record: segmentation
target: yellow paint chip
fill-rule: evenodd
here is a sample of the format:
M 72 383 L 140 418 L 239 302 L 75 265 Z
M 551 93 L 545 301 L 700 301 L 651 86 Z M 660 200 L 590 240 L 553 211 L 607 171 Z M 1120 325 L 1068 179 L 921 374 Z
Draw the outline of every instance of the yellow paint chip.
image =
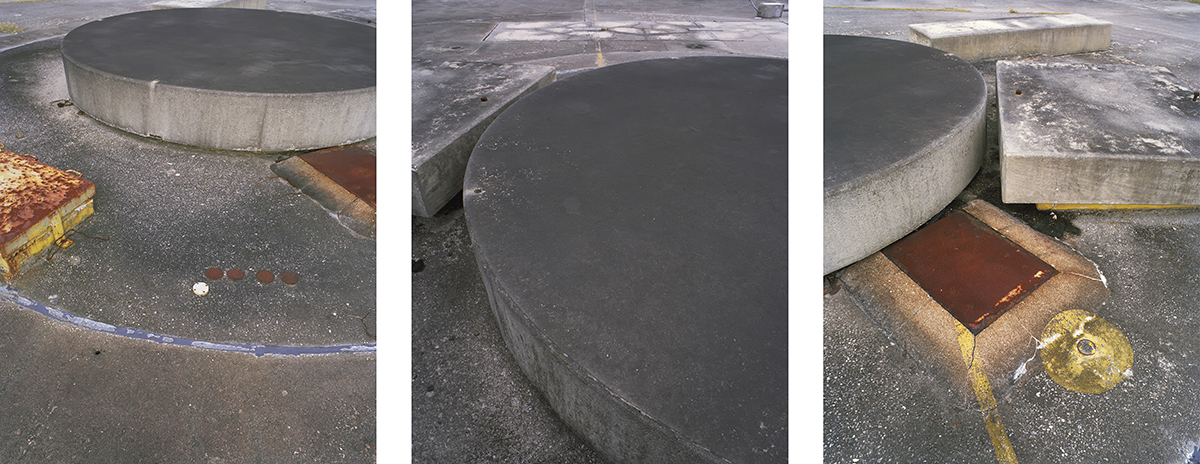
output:
M 985 423 L 998 462 L 1004 464 L 1017 464 L 1017 460 L 1013 446 L 1007 436 L 1007 432 L 997 413 L 997 404 L 986 375 L 974 360 L 975 336 L 961 323 L 955 322 L 961 353 L 968 370 L 968 375 L 981 410 L 985 415 Z

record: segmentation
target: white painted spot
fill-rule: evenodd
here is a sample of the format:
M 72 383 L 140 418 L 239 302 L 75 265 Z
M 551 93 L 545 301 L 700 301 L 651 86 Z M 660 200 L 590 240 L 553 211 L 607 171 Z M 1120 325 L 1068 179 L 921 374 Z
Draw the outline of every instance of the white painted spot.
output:
M 195 294 L 199 296 L 203 296 L 207 294 L 209 290 L 209 286 L 203 282 L 198 282 L 192 286 L 192 290 Z
M 1021 364 L 1016 370 L 1013 375 L 1014 381 L 1020 379 L 1020 377 L 1026 373 L 1026 365 L 1027 361 Z
M 233 345 L 221 344 L 199 341 L 193 341 L 191 345 L 197 348 L 218 350 L 227 351 L 234 351 L 249 352 L 251 349 L 244 347 Z

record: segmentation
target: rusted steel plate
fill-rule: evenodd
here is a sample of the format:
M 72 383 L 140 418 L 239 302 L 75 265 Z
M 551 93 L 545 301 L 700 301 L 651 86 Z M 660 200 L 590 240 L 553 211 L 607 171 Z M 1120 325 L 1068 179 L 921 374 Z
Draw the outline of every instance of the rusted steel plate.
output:
M 376 156 L 360 147 L 351 145 L 320 150 L 300 155 L 301 159 L 328 178 L 373 207 L 376 208 Z
M 92 200 L 95 190 L 94 184 L 84 179 L 77 173 L 65 172 L 37 161 L 33 157 L 19 154 L 0 148 L 0 270 L 6 279 L 18 273 L 21 262 L 63 237 L 66 231 L 78 224 L 92 213 Z
M 978 334 L 1010 308 L 1058 272 L 1036 256 L 1012 242 L 979 220 L 962 211 L 956 211 L 886 247 L 882 252 L 974 334 Z

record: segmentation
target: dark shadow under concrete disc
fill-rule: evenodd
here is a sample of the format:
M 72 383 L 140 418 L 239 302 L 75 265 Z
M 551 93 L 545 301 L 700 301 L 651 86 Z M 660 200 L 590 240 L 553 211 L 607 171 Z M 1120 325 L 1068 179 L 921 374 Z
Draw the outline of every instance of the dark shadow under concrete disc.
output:
M 981 74 L 967 62 L 955 56 L 930 47 L 900 41 L 863 37 L 828 35 L 824 37 L 824 159 L 825 273 L 831 272 L 866 257 L 917 228 L 952 201 L 971 180 L 981 164 L 985 138 L 984 121 L 987 90 Z
M 787 454 L 787 60 L 736 57 L 701 57 L 632 62 L 580 73 L 532 93 L 504 112 L 486 131 L 471 156 L 464 187 L 465 213 L 479 263 L 506 342 L 523 368 L 564 419 L 605 454 L 619 462 L 784 462 Z
M 174 142 L 218 148 L 271 151 L 327 147 L 375 136 L 374 115 L 376 28 L 319 16 L 263 10 L 228 8 L 189 8 L 145 11 L 106 18 L 75 28 L 63 39 L 62 52 L 72 100 L 89 115 L 121 129 Z

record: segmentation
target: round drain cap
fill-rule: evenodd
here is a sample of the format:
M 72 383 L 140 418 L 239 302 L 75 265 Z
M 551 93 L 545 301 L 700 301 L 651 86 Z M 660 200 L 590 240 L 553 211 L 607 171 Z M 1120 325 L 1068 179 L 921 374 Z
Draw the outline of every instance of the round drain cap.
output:
M 1130 343 L 1118 327 L 1102 318 L 1085 310 L 1066 310 L 1053 317 L 1043 330 L 1041 354 L 1044 367 L 1049 376 L 1058 384 L 1069 390 L 1085 393 L 1103 393 L 1122 381 L 1127 376 L 1132 365 L 1133 353 Z

